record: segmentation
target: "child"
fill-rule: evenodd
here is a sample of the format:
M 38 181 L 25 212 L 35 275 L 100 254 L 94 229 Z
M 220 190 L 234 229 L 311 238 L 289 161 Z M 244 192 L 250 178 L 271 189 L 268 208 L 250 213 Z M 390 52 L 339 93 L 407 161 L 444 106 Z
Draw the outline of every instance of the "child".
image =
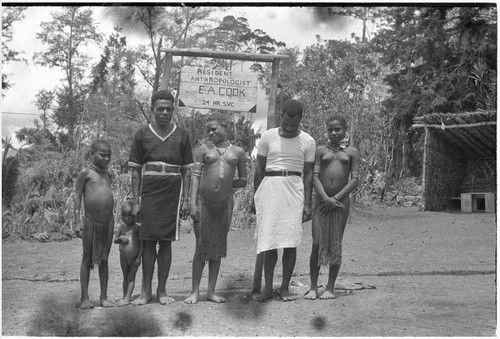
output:
M 140 225 L 136 221 L 136 219 L 132 212 L 134 204 L 134 200 L 126 200 L 121 205 L 121 214 L 123 223 L 119 225 L 115 233 L 114 243 L 119 244 L 120 256 L 120 262 L 124 278 L 123 283 L 123 299 L 119 301 L 118 306 L 130 304 L 131 300 L 131 296 L 135 286 L 135 279 L 137 270 L 140 264 L 142 253 L 142 243 L 139 236 Z
M 317 194 L 312 224 L 312 234 L 313 242 L 310 263 L 311 284 L 310 291 L 306 293 L 305 298 L 312 300 L 318 297 L 317 281 L 321 265 L 329 265 L 329 277 L 325 291 L 319 299 L 334 299 L 334 285 L 340 268 L 342 257 L 342 239 L 349 212 L 350 202 L 349 194 L 354 190 L 358 183 L 359 154 L 357 149 L 348 145 L 347 124 L 344 116 L 334 115 L 327 120 L 326 125 L 328 142 L 326 146 L 318 146 L 317 148 L 313 173 L 313 184 Z
M 107 169 L 111 156 L 111 147 L 105 140 L 94 140 L 91 146 L 92 163 L 88 167 L 81 170 L 76 181 L 74 201 L 74 213 L 75 223 L 82 234 L 83 254 L 80 271 L 81 293 L 81 302 L 79 308 L 88 309 L 93 307 L 89 300 L 88 289 L 90 272 L 94 264 L 98 265 L 101 291 L 100 298 L 100 305 L 104 307 L 114 306 L 112 302 L 107 299 L 108 269 L 108 257 L 111 247 L 114 224 L 113 215 L 113 196 L 111 188 L 111 177 Z M 80 215 L 82 196 L 84 205 L 84 217 Z
M 192 172 L 192 177 L 190 205 L 190 214 L 193 220 L 196 239 L 196 247 L 193 260 L 192 273 L 192 293 L 184 302 L 191 305 L 199 301 L 199 286 L 205 262 L 209 261 L 209 277 L 207 295 L 207 299 L 217 303 L 225 302 L 224 298 L 215 294 L 215 287 L 222 257 L 226 257 L 227 243 L 227 235 L 231 221 L 233 209 L 233 189 L 245 187 L 247 182 L 246 175 L 246 156 L 243 149 L 230 143 L 228 139 L 227 124 L 223 115 L 219 114 L 207 117 L 206 128 L 209 140 L 207 144 L 201 145 L 195 156 L 195 163 Z M 237 167 L 239 179 L 234 179 L 236 169 Z

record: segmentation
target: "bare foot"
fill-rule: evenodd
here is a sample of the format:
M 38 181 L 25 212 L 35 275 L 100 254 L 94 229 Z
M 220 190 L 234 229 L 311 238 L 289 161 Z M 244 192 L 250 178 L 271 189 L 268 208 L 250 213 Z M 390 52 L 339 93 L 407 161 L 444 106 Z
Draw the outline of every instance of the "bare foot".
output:
M 315 289 L 311 289 L 311 290 L 307 292 L 304 296 L 305 299 L 311 300 L 315 300 L 317 297 L 317 290 Z
M 259 294 L 253 296 L 252 299 L 259 302 L 263 302 L 273 298 L 273 292 L 271 291 L 264 291 Z
M 195 304 L 197 303 L 199 298 L 199 294 L 195 292 L 193 292 L 189 297 L 184 300 L 185 303 L 188 304 Z
M 208 294 L 207 292 L 207 300 L 212 301 L 216 303 L 223 303 L 225 302 L 225 298 L 223 297 L 221 297 L 215 294 Z
M 332 292 L 334 291 L 326 290 L 320 297 L 320 299 L 334 299 L 335 297 L 334 293 Z
M 157 294 L 158 302 L 163 305 L 170 304 L 174 303 L 175 301 L 176 300 L 172 298 L 167 296 L 166 293 L 158 293 L 157 291 Z
M 151 300 L 151 296 L 144 296 L 141 294 L 138 298 L 133 301 L 132 302 L 133 305 L 143 305 L 147 304 Z
M 80 309 L 89 309 L 93 308 L 93 306 L 90 302 L 89 300 L 85 300 L 81 301 L 81 302 L 79 306 Z
M 284 289 L 280 288 L 280 296 L 282 300 L 282 301 L 286 302 L 287 301 L 293 301 L 297 299 L 297 296 L 295 295 L 290 294 L 289 290 L 288 289 Z
M 101 299 L 100 302 L 102 307 L 114 307 L 115 305 L 115 304 L 107 299 Z
M 117 306 L 123 306 L 131 304 L 131 303 L 130 299 L 126 298 L 122 299 L 117 303 Z

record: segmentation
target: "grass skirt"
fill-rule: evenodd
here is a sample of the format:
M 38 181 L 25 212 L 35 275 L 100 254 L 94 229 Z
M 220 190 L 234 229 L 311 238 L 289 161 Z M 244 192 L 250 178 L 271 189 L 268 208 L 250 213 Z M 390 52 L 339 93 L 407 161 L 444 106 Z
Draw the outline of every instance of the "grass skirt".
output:
M 341 210 L 337 209 L 331 210 L 325 214 L 321 212 L 320 207 L 324 203 L 321 199 L 317 199 L 318 201 L 315 208 L 313 221 L 314 223 L 319 222 L 319 247 L 318 266 L 325 265 L 329 266 L 334 265 L 340 265 L 342 261 L 342 246 L 343 230 Z
M 219 260 L 226 257 L 227 251 L 227 234 L 231 223 L 233 202 L 233 196 L 231 195 L 226 200 L 219 202 L 212 202 L 207 200 L 200 196 L 200 233 L 201 238 L 200 245 L 200 257 L 202 261 L 206 262 L 210 260 Z

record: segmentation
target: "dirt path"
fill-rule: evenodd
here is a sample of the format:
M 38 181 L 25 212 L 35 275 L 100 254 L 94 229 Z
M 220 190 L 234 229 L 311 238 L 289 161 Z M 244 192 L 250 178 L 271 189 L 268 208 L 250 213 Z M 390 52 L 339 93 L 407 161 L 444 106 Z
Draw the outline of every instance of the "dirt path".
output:
M 283 303 L 277 298 L 262 304 L 253 301 L 247 296 L 251 285 L 255 253 L 252 230 L 229 232 L 228 258 L 223 261 L 217 291 L 228 299 L 224 305 L 203 301 L 194 306 L 182 303 L 189 293 L 191 284 L 191 260 L 194 248 L 194 235 L 186 232 L 173 246 L 174 257 L 167 289 L 177 303 L 164 307 L 155 302 L 141 307 L 128 306 L 104 309 L 97 307 L 89 311 L 81 311 L 75 307 L 79 299 L 79 270 L 81 247 L 79 239 L 59 243 L 17 242 L 3 242 L 2 250 L 2 334 L 9 336 L 231 336 L 492 336 L 496 334 L 496 266 L 495 262 L 496 232 L 495 214 L 471 214 L 420 212 L 412 208 L 366 208 L 354 210 L 344 238 L 344 260 L 337 283 L 337 299 L 310 301 L 300 298 L 294 302 Z M 310 247 L 310 224 L 305 224 L 303 245 L 299 249 L 292 290 L 301 295 L 308 289 L 308 258 Z M 119 299 L 121 292 L 121 278 L 117 247 L 112 248 L 110 262 L 110 278 L 108 294 L 112 299 Z M 98 272 L 92 272 L 89 290 L 92 303 L 97 304 L 99 292 Z M 280 281 L 281 265 L 279 261 L 276 271 L 276 281 Z M 320 283 L 326 283 L 326 269 L 322 268 Z M 141 274 L 137 277 L 136 294 L 140 289 Z M 202 294 L 206 288 L 206 275 L 201 282 Z

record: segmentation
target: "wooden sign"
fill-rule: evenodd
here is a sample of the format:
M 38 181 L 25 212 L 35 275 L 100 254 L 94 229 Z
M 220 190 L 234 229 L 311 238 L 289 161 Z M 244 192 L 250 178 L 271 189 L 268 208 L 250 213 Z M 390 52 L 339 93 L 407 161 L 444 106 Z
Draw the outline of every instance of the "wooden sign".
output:
M 181 68 L 180 96 L 179 96 L 185 106 L 206 109 L 213 109 L 248 112 L 257 104 L 257 73 L 247 72 L 240 72 L 232 70 L 221 70 L 198 67 L 190 67 L 186 66 Z

